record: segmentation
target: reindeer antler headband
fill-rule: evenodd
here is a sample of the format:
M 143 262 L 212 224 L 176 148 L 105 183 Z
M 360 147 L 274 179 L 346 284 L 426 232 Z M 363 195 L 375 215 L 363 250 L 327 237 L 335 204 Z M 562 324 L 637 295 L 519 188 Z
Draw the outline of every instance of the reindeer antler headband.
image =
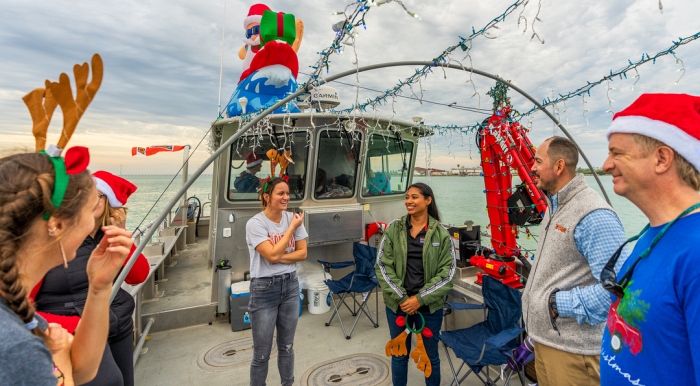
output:
M 58 82 L 45 81 L 45 88 L 38 88 L 30 92 L 22 98 L 29 110 L 33 123 L 33 134 L 35 138 L 37 151 L 48 156 L 54 165 L 55 177 L 54 190 L 52 196 L 52 204 L 56 210 L 61 204 L 65 195 L 70 176 L 86 170 L 89 160 L 88 148 L 76 146 L 66 151 L 65 160 L 60 155 L 72 136 L 80 119 L 100 87 L 103 76 L 103 63 L 101 58 L 98 54 L 94 54 L 91 61 L 93 74 L 91 82 L 87 82 L 90 71 L 88 63 L 78 64 L 74 66 L 77 94 L 74 100 L 68 75 L 64 73 L 60 74 Z M 61 107 L 63 114 L 63 128 L 57 145 L 51 145 L 46 150 L 46 137 L 50 121 L 57 104 Z M 51 213 L 47 212 L 44 216 L 45 221 L 49 219 Z

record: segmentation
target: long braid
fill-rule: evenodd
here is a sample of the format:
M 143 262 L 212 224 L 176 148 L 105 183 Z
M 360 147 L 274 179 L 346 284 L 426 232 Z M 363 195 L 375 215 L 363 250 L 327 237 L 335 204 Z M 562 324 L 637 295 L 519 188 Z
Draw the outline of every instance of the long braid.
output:
M 64 201 L 59 209 L 54 208 L 51 202 L 54 182 L 53 165 L 46 155 L 36 154 L 20 154 L 0 159 L 0 231 L 0 295 L 7 303 L 10 309 L 26 323 L 31 321 L 34 315 L 34 308 L 26 295 L 31 289 L 22 286 L 18 262 L 19 257 L 18 252 L 29 235 L 32 225 L 37 221 L 44 221 L 41 217 L 46 211 L 52 212 L 54 217 L 72 219 L 78 214 L 87 200 L 86 189 L 90 189 L 91 180 L 87 171 L 71 177 Z
M 17 263 L 17 252 L 20 248 L 23 237 L 31 225 L 32 221 L 38 213 L 31 213 L 43 210 L 45 200 L 42 185 L 48 187 L 46 180 L 52 179 L 50 175 L 42 174 L 35 178 L 36 183 L 31 183 L 23 189 L 12 183 L 18 181 L 6 181 L 0 192 L 0 200 L 3 204 L 0 208 L 0 292 L 7 302 L 10 308 L 25 322 L 31 321 L 34 315 L 34 308 L 26 297 L 28 289 L 24 288 L 20 280 L 19 269 Z M 26 185 L 28 177 L 23 178 L 25 183 L 19 185 Z

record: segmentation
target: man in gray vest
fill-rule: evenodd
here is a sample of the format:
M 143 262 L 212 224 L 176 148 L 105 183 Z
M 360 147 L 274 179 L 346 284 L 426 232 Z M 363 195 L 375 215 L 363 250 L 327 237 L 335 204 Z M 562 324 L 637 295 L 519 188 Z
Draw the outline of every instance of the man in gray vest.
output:
M 535 365 L 539 386 L 586 385 L 598 385 L 600 381 L 599 355 L 603 330 L 611 302 L 609 293 L 601 287 L 599 280 L 602 269 L 610 257 L 625 240 L 625 234 L 618 216 L 599 194 L 587 185 L 583 175 L 576 175 L 578 150 L 574 143 L 565 138 L 556 136 L 548 139 L 537 149 L 532 170 L 537 186 L 546 193 L 548 208 L 542 222 L 534 263 L 523 296 L 523 316 L 527 331 L 535 342 Z M 626 257 L 626 253 L 617 263 L 619 269 Z

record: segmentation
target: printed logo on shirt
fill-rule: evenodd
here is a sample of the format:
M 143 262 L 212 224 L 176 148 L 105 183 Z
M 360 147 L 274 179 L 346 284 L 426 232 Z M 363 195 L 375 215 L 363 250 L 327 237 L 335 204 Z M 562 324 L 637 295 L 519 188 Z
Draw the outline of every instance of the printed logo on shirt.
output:
M 621 375 L 624 378 L 632 385 L 637 386 L 646 386 L 641 383 L 641 378 L 632 379 L 635 377 L 629 373 L 624 371 L 624 369 L 620 367 L 616 361 L 616 356 L 608 354 L 604 348 L 602 348 L 601 353 L 601 363 L 610 367 L 614 371 Z
M 278 234 L 268 234 L 268 238 L 270 242 L 274 245 L 275 245 L 281 240 L 284 235 L 284 233 L 280 233 Z M 286 253 L 293 252 L 295 249 L 295 241 L 293 236 L 292 236 L 285 250 Z
M 420 244 L 424 244 L 425 240 L 425 239 L 424 237 L 420 237 L 419 240 Z
M 607 328 L 610 335 L 610 345 L 615 354 L 619 354 L 626 346 L 633 355 L 637 355 L 642 349 L 643 342 L 640 323 L 646 321 L 646 315 L 651 305 L 640 298 L 642 290 L 631 290 L 635 280 L 632 280 L 627 287 L 623 298 L 615 301 L 610 307 L 607 323 Z
M 566 233 L 567 229 L 566 228 L 562 226 L 557 224 L 555 228 L 559 231 L 563 233 Z

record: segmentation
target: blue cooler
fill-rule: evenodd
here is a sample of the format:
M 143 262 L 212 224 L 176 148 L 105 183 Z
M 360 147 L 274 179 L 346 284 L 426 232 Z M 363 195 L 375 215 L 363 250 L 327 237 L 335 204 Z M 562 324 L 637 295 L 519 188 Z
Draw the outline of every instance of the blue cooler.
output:
M 250 320 L 248 312 L 248 306 L 250 298 L 250 281 L 243 281 L 231 284 L 230 311 L 230 318 L 232 331 L 240 331 L 251 328 L 250 324 Z

